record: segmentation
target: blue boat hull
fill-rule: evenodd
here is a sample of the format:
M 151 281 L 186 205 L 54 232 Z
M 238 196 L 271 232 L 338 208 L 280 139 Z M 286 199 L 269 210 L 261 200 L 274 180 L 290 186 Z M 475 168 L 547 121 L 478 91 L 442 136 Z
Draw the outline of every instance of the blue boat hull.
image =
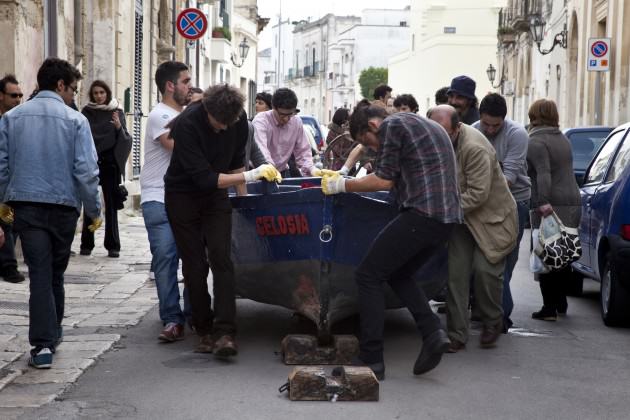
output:
M 354 278 L 354 272 L 377 234 L 397 213 L 397 209 L 386 201 L 387 193 L 343 194 L 326 197 L 319 188 L 301 188 L 300 183 L 319 185 L 319 179 L 301 179 L 288 180 L 275 192 L 269 193 L 270 184 L 262 183 L 250 185 L 250 195 L 242 197 L 232 197 L 233 213 L 232 252 L 237 282 L 237 295 L 260 302 L 277 305 L 293 310 L 313 321 L 322 336 L 327 335 L 335 322 L 357 313 L 357 290 Z M 447 273 L 446 248 L 435 254 L 416 275 L 416 280 L 430 299 L 444 288 Z M 403 305 L 386 285 L 386 308 L 398 308 Z

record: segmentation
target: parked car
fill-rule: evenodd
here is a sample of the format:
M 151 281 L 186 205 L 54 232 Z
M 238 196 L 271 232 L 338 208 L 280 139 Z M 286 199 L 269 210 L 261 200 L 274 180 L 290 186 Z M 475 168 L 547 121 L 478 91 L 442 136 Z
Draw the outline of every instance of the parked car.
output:
M 579 185 L 583 182 L 586 169 L 603 142 L 614 127 L 600 126 L 591 126 L 589 127 L 568 128 L 563 131 L 571 143 L 573 155 L 573 162 L 574 172 Z
M 323 146 L 324 142 L 323 143 L 324 138 L 322 130 L 319 123 L 315 117 L 306 115 L 299 115 L 302 120 L 303 124 L 308 125 L 312 127 L 315 133 L 315 140 L 317 144 L 318 149 L 321 150 Z
M 583 249 L 583 254 L 580 260 L 573 263 L 573 269 L 579 274 L 595 279 L 601 283 L 601 315 L 606 326 L 630 325 L 630 122 L 614 129 L 600 147 L 585 173 L 584 180 L 580 188 L 582 203 L 582 213 L 580 227 L 580 238 Z

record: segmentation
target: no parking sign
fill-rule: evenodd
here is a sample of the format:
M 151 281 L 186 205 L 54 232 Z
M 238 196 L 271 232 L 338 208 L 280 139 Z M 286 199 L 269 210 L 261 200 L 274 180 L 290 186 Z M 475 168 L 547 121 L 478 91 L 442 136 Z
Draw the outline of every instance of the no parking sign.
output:
M 588 56 L 587 71 L 609 71 L 611 38 L 590 38 L 588 42 Z
M 178 15 L 176 23 L 177 29 L 181 36 L 189 40 L 195 40 L 201 38 L 206 31 L 208 26 L 206 16 L 201 10 L 193 8 L 189 8 L 184 10 Z

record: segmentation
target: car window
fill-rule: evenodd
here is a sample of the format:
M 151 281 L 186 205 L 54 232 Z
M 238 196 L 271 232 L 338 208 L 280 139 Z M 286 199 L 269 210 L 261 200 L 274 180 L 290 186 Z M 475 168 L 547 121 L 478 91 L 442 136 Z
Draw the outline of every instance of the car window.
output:
M 624 141 L 617 154 L 605 181 L 608 182 L 614 182 L 623 172 L 623 171 L 628 165 L 630 161 L 630 139 L 627 135 Z
M 604 178 L 609 161 L 616 149 L 621 139 L 623 138 L 624 132 L 620 130 L 612 134 L 607 140 L 593 161 L 586 178 L 585 184 L 596 183 L 601 182 Z
M 605 131 L 582 131 L 580 132 L 574 132 L 569 135 L 569 139 L 571 143 L 573 155 L 573 166 L 574 170 L 586 170 L 596 152 L 597 152 L 609 133 Z

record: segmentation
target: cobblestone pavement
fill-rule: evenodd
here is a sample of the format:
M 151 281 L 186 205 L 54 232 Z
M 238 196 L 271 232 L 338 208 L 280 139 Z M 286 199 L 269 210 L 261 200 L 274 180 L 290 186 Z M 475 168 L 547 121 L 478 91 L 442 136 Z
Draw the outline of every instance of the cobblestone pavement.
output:
M 77 380 L 82 373 L 97 361 L 100 355 L 115 346 L 127 328 L 136 325 L 147 312 L 158 302 L 154 283 L 148 279 L 150 255 L 146 231 L 141 217 L 124 216 L 121 211 L 120 231 L 121 245 L 120 258 L 108 258 L 106 249 L 102 248 L 104 229 L 98 230 L 95 242 L 97 246 L 91 256 L 79 256 L 80 234 L 75 237 L 72 248 L 77 254 L 71 257 L 65 278 L 66 310 L 64 321 L 64 341 L 57 349 L 52 368 L 48 370 L 39 370 L 29 367 L 27 363 L 30 346 L 28 342 L 28 279 L 20 284 L 13 284 L 0 280 L 0 408 L 1 416 L 16 417 L 22 408 L 37 407 L 52 401 Z M 19 269 L 26 274 L 27 268 L 19 257 Z

